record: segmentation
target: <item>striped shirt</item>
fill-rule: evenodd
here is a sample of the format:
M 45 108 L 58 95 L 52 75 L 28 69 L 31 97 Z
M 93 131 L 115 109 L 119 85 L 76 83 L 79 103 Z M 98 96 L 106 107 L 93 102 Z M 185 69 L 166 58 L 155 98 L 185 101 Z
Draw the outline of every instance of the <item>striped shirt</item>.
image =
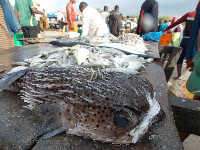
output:
M 0 6 L 0 50 L 5 49 L 11 48 L 14 47 L 14 43 L 13 39 L 10 38 L 10 34 L 9 33 L 5 22 L 4 17 L 3 11 L 1 5 Z

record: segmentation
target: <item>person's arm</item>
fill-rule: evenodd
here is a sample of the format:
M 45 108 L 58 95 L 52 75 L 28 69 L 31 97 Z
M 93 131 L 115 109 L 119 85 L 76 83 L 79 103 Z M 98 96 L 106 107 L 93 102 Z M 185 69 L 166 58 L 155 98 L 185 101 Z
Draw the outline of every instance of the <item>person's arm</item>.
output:
M 31 0 L 27 0 L 28 2 L 29 8 L 30 8 L 32 13 L 40 14 L 44 16 L 45 17 L 46 17 L 45 13 L 42 12 L 37 9 L 36 6 L 35 2 Z
M 45 13 L 44 13 L 40 11 L 36 8 L 35 7 L 31 7 L 32 14 L 33 13 L 40 14 L 46 17 Z
M 117 29 L 119 37 L 121 34 L 121 16 L 119 16 L 118 19 Z
M 72 3 L 68 3 L 67 6 L 67 13 L 71 26 L 72 31 L 74 28 L 74 27 L 71 16 Z
M 156 1 L 155 3 L 152 7 L 152 8 L 151 12 L 154 17 L 155 21 L 154 19 L 154 27 L 153 31 L 156 32 L 158 31 L 158 4 Z
M 179 19 L 175 22 L 173 23 L 164 30 L 162 31 L 165 32 L 170 29 L 178 25 L 178 24 L 182 24 L 180 23 L 185 22 L 188 16 L 188 13 L 186 14 Z
M 20 21 L 19 18 L 19 11 L 17 10 L 15 10 L 15 14 L 18 20 L 19 21 Z

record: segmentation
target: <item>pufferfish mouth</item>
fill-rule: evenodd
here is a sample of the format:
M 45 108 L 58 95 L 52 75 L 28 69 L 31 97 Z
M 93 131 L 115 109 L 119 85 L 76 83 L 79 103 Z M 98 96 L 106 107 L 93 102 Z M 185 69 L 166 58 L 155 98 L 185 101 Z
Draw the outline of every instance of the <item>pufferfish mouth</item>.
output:
M 147 133 L 149 127 L 152 126 L 153 122 L 153 120 L 159 113 L 161 109 L 161 108 L 158 102 L 157 103 L 155 96 L 156 98 L 156 93 L 154 93 L 154 97 L 152 99 L 150 95 L 150 94 L 151 93 L 147 94 L 147 99 L 149 103 L 150 106 L 148 111 L 146 115 L 143 119 L 141 123 L 128 133 L 128 135 L 132 137 L 132 142 L 130 143 L 137 143 L 139 139 Z
M 120 114 L 115 115 L 113 122 L 115 125 L 123 128 L 128 126 L 132 126 L 132 129 L 131 129 L 124 134 L 120 133 L 120 131 L 117 133 L 116 133 L 115 137 L 109 138 L 107 139 L 109 143 L 111 140 L 113 144 L 124 144 L 137 143 L 140 139 L 146 135 L 149 129 L 153 124 L 154 123 L 153 120 L 159 113 L 161 109 L 160 105 L 159 104 L 156 100 L 155 98 L 156 94 L 154 92 L 154 96 L 155 97 L 151 98 L 150 94 L 151 93 L 147 94 L 147 99 L 148 101 L 150 106 L 148 111 L 141 121 L 139 121 L 139 117 L 141 116 L 138 116 L 130 109 L 122 107 L 117 107 L 116 105 L 115 109 L 117 109 L 119 113 Z M 130 115 L 131 117 L 132 115 L 132 121 L 131 119 Z

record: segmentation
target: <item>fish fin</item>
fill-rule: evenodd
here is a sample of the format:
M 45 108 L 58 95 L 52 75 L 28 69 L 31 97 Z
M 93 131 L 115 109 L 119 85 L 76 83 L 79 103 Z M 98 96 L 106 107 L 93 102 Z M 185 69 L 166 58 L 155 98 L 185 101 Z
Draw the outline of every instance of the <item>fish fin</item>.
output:
M 41 136 L 38 140 L 39 141 L 43 140 L 48 139 L 56 135 L 65 131 L 66 131 L 66 129 L 61 127 L 61 128 L 56 129 Z
M 0 93 L 2 91 L 9 85 L 24 75 L 27 71 L 28 70 L 23 70 L 10 74 L 8 74 L 0 80 Z
M 38 124 L 40 127 L 38 131 L 40 136 L 39 140 L 42 140 L 50 138 L 64 131 L 66 131 L 68 130 L 68 126 L 63 122 L 61 106 L 59 103 L 51 104 L 42 104 L 38 105 L 33 108 L 32 112 L 35 118 L 35 120 Z

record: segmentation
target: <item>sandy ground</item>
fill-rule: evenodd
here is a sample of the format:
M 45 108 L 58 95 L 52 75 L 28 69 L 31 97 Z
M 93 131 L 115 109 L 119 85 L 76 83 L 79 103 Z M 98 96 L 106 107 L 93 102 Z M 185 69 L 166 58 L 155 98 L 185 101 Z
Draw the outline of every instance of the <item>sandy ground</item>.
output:
M 184 150 L 200 150 L 200 136 L 197 136 L 192 134 L 183 142 Z M 57 38 L 62 36 L 62 32 L 54 31 L 46 31 L 42 34 L 38 34 L 38 38 Z M 177 68 L 175 68 L 173 73 L 168 83 L 168 86 L 170 86 L 174 83 L 175 79 L 176 76 L 177 78 Z M 186 67 L 186 63 L 184 61 L 182 69 L 182 75 L 184 72 Z M 65 32 L 64 37 L 67 37 L 67 32 Z

